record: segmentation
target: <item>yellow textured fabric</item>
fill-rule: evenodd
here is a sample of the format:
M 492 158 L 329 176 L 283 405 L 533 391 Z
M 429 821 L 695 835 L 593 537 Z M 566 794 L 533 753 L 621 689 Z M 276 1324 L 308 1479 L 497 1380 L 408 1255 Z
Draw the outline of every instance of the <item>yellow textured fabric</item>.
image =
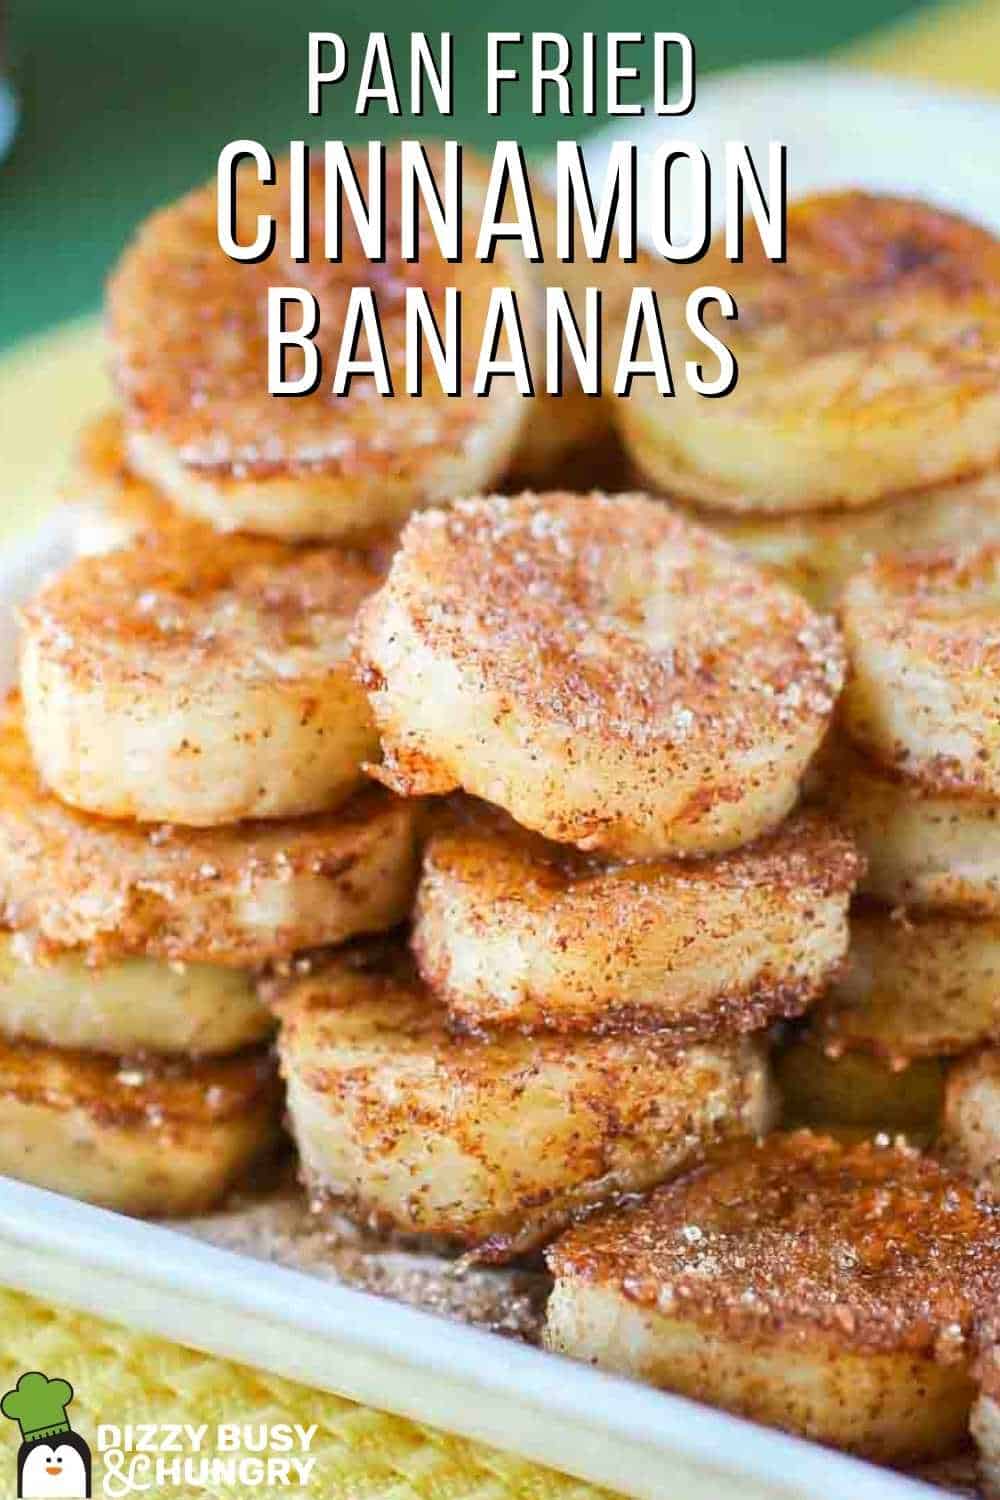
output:
M 210 1429 L 221 1422 L 318 1424 L 319 1430 L 309 1450 L 318 1460 L 309 1493 L 313 1500 L 535 1500 L 600 1500 L 602 1492 L 512 1457 L 275 1377 L 157 1340 L 69 1310 L 52 1307 L 15 1292 L 0 1290 L 0 1390 L 10 1389 L 24 1370 L 39 1369 L 70 1381 L 76 1393 L 69 1414 L 75 1429 L 94 1446 L 99 1423 L 207 1423 Z M 0 1494 L 10 1494 L 5 1478 L 13 1474 L 17 1443 L 17 1426 L 4 1420 L 0 1425 Z M 263 1500 L 288 1494 L 287 1489 L 260 1487 L 253 1492 Z
M 310 1494 L 317 1500 L 522 1500 L 598 1500 L 599 1491 L 485 1447 L 451 1437 L 343 1400 L 10 1292 L 0 1291 L 0 1367 L 6 1390 L 23 1370 L 37 1368 L 69 1379 L 78 1390 L 72 1418 L 86 1435 L 101 1421 L 281 1421 L 318 1422 L 320 1463 Z M 92 322 L 45 337 L 0 362 L 0 539 L 50 503 L 74 432 L 82 418 L 107 404 L 103 358 Z M 965 87 L 1000 89 L 1000 0 L 964 6 L 946 3 L 846 54 L 851 62 Z M 11 1423 L 0 1423 L 0 1474 L 11 1475 L 16 1433 Z M 262 1498 L 280 1492 L 257 1489 Z

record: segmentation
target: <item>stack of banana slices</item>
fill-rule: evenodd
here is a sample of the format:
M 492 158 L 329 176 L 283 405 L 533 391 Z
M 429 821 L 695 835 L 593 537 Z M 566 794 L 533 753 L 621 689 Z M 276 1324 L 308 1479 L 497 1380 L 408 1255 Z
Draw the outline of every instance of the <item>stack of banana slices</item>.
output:
M 710 258 L 685 271 L 644 265 L 681 347 L 684 299 L 693 285 L 713 281 L 734 290 L 741 316 L 718 330 L 737 356 L 741 381 L 727 400 L 699 401 L 678 382 L 675 401 L 664 402 L 642 381 L 614 413 L 635 478 L 710 526 L 821 609 L 839 612 L 849 675 L 834 727 L 807 776 L 805 803 L 833 816 L 855 837 L 863 862 L 848 964 L 775 1058 L 787 1121 L 829 1127 L 837 1138 L 774 1134 L 759 1148 L 731 1147 L 629 1213 L 604 1215 L 575 1229 L 549 1252 L 556 1281 L 545 1334 L 550 1346 L 892 1463 L 914 1463 L 953 1452 L 966 1433 L 977 1350 L 990 1343 L 983 1312 L 997 1302 L 1000 1259 L 1000 1052 L 1000 864 L 998 860 L 1000 655 L 1000 244 L 986 231 L 924 204 L 844 192 L 798 202 L 789 212 L 787 264 L 771 265 L 752 247 L 742 266 Z M 999 1464 L 996 1358 L 986 1354 L 976 1425 L 987 1463 Z M 876 1132 L 902 1131 L 934 1147 L 934 1161 Z
M 359 605 L 378 585 L 386 559 L 381 532 L 417 505 L 467 483 L 490 482 L 510 457 L 523 405 L 515 393 L 492 402 L 396 404 L 405 439 L 369 400 L 346 399 L 339 427 L 324 396 L 281 403 L 262 391 L 261 268 L 239 268 L 217 250 L 211 185 L 151 218 L 123 257 L 109 288 L 109 326 L 120 408 L 84 434 L 74 488 L 85 503 L 80 558 L 47 582 L 22 613 L 19 692 L 6 703 L 0 728 L 0 1170 L 131 1214 L 189 1214 L 210 1207 L 279 1141 L 280 1087 L 271 1046 L 275 1019 L 258 994 L 258 976 L 303 964 L 302 954 L 396 926 L 410 910 L 416 876 L 420 809 L 368 781 L 361 767 L 378 752 L 373 718 L 350 661 L 348 637 Z M 339 267 L 325 293 L 333 307 L 358 275 L 358 265 Z M 481 294 L 497 272 L 473 266 Z
M 219 540 L 178 526 L 171 532 L 147 533 L 128 547 L 80 559 L 49 580 L 22 613 L 19 692 L 7 700 L 0 725 L 0 901 L 5 929 L 0 942 L 0 1161 L 5 1172 L 135 1214 L 185 1214 L 210 1206 L 276 1142 L 279 1096 L 269 1044 L 274 1021 L 256 993 L 255 972 L 309 949 L 396 924 L 409 908 L 416 863 L 416 809 L 363 782 L 361 764 L 376 744 L 371 716 L 348 663 L 347 636 L 358 602 L 377 584 L 378 575 L 357 556 L 331 548 L 300 548 L 244 537 Z
M 822 1068 L 830 1087 L 843 1068 L 865 1071 L 864 1109 L 884 1121 L 941 1134 L 951 1153 L 992 1191 L 1000 1191 L 1000 917 L 1000 742 L 998 738 L 997 601 L 1000 596 L 1000 548 L 989 544 L 946 553 L 887 555 L 855 574 L 844 590 L 841 616 L 852 664 L 837 735 L 817 770 L 817 797 L 840 815 L 869 855 L 864 896 L 852 919 L 852 963 L 815 1018 L 814 1037 L 830 1056 Z
M 773 1112 L 761 1034 L 775 1018 L 800 1014 L 822 991 L 847 949 L 847 909 L 858 866 L 853 844 L 820 814 L 791 815 L 802 774 L 827 728 L 844 669 L 837 633 L 788 588 L 768 580 L 721 541 L 646 497 L 552 493 L 463 500 L 410 518 L 383 586 L 360 610 L 355 647 L 382 744 L 376 776 L 400 797 L 440 796 L 423 860 L 410 946 L 356 950 L 275 996 L 289 1115 L 310 1186 L 393 1232 L 424 1236 L 498 1262 L 541 1245 L 583 1209 L 646 1189 L 685 1168 L 714 1143 L 766 1130 Z
M 988 1313 L 1000 1298 L 1000 1076 L 997 971 L 1000 956 L 1000 247 L 986 233 L 923 205 L 849 193 L 806 201 L 790 212 L 788 263 L 692 268 L 737 293 L 740 384 L 726 401 L 651 396 L 640 380 L 613 416 L 644 493 L 573 493 L 565 474 L 615 461 L 606 407 L 575 395 L 525 403 L 501 380 L 489 399 L 397 396 L 267 398 L 262 388 L 265 267 L 230 263 L 215 246 L 214 191 L 207 187 L 152 218 L 120 262 L 108 300 L 120 408 L 85 433 L 76 474 L 82 553 L 23 610 L 19 685 L 0 732 L 0 1170 L 138 1214 L 189 1213 L 212 1204 L 278 1141 L 279 1085 L 313 1207 L 334 1206 L 389 1237 L 494 1264 L 545 1251 L 554 1280 L 544 1335 L 548 1347 L 896 1465 L 948 1458 L 966 1438 Z M 506 244 L 493 264 L 420 262 L 379 270 L 384 288 L 421 281 L 438 313 L 457 280 L 472 318 L 495 281 L 538 295 L 537 274 Z M 366 266 L 359 249 L 335 264 L 298 264 L 333 330 Z M 1000 1378 L 986 1353 L 975 1423 L 987 1463 L 1000 1468 Z M 791 1115 L 838 1131 L 779 1130 L 770 1057 L 774 1035 L 795 1037 L 777 1061 Z M 402 312 L 382 329 L 393 369 L 405 343 Z M 289 208 L 277 187 L 266 195 L 286 254 Z M 925 1153 L 884 1130 L 933 1134 L 945 1149 Z

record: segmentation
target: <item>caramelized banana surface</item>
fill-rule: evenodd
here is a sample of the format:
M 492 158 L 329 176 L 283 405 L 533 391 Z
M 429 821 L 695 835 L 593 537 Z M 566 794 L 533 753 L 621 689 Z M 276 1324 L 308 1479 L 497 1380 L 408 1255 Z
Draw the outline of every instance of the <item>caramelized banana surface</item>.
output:
M 776 826 L 795 803 L 801 777 L 826 728 L 842 679 L 842 655 L 835 629 L 787 588 L 765 577 L 722 541 L 646 497 L 554 494 L 468 500 L 410 519 L 384 585 L 360 612 L 356 647 L 382 741 L 381 780 L 403 795 L 463 789 L 505 808 L 519 823 L 559 842 L 623 856 L 708 853 L 740 846 Z
M 727 1149 L 633 1209 L 606 1213 L 568 1232 L 547 1254 L 556 1283 L 547 1313 L 547 1347 L 885 1462 L 912 1463 L 944 1456 L 962 1445 L 973 1395 L 972 1358 L 978 1327 L 1000 1292 L 999 1216 L 965 1181 L 909 1148 L 872 1143 L 848 1145 L 801 1131 Z

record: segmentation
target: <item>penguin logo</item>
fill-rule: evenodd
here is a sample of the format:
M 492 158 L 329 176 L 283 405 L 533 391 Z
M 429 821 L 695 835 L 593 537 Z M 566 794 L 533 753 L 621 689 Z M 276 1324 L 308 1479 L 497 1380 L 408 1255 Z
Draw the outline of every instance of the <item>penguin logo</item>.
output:
M 0 1407 L 4 1416 L 20 1425 L 22 1440 L 17 1459 L 17 1500 L 45 1500 L 49 1497 L 62 1497 L 66 1500 L 91 1500 L 92 1461 L 89 1447 L 79 1435 L 72 1431 L 65 1410 L 73 1399 L 73 1387 L 64 1379 L 50 1379 L 38 1371 L 22 1374 L 15 1388 L 3 1397 Z

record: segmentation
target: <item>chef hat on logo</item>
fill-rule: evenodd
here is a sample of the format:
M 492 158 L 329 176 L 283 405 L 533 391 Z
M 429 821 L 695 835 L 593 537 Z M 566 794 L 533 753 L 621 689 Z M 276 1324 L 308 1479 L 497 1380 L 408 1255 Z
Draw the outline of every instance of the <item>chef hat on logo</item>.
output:
M 30 1372 L 21 1376 L 15 1389 L 5 1394 L 0 1405 L 3 1415 L 19 1424 L 23 1441 L 32 1442 L 57 1436 L 72 1430 L 65 1411 L 73 1398 L 73 1387 L 65 1379 L 50 1379 L 40 1372 Z

